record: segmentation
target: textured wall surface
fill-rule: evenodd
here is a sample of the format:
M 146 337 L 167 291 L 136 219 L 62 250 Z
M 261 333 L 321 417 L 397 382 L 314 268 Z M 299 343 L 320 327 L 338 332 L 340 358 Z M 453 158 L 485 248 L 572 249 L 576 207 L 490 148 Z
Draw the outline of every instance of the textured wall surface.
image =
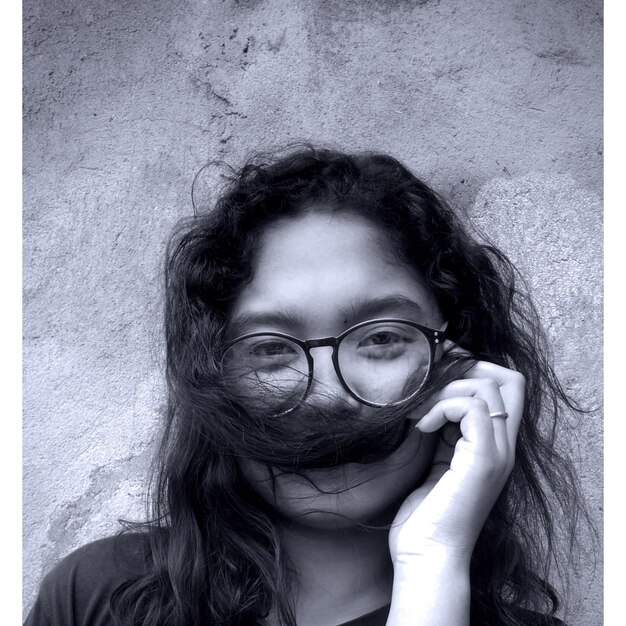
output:
M 194 174 L 210 159 L 222 158 L 235 165 L 249 152 L 290 140 L 307 139 L 347 149 L 377 149 L 393 153 L 434 186 L 503 248 L 526 274 L 554 346 L 556 368 L 566 388 L 588 406 L 601 406 L 602 162 L 602 4 L 591 0 L 472 0 L 271 2 L 267 0 L 191 0 L 183 1 L 27 0 L 24 4 L 25 70 L 24 177 L 24 367 L 24 606 L 30 607 L 43 573 L 76 546 L 116 531 L 118 517 L 141 517 L 145 478 L 163 401 L 161 330 L 161 260 L 165 241 L 177 218 L 191 214 L 190 187 Z M 593 516 L 601 524 L 602 484 L 602 416 L 598 410 L 582 419 L 569 437 Z M 594 626 L 602 622 L 601 570 L 587 554 L 573 577 L 568 619 L 571 626 Z

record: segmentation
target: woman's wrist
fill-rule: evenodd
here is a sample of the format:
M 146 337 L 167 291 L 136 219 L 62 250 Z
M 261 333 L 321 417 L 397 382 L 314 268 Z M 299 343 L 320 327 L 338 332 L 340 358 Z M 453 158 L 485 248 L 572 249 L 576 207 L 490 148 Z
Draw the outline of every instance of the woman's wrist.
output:
M 471 538 L 463 537 L 458 533 L 452 545 L 446 543 L 439 537 L 435 538 L 437 531 L 429 528 L 417 539 L 408 546 L 404 546 L 401 550 L 396 549 L 392 554 L 393 571 L 400 575 L 406 572 L 413 574 L 423 569 L 432 569 L 452 571 L 468 572 L 475 543 Z
M 441 577 L 450 577 L 460 581 L 465 579 L 469 580 L 470 555 L 460 554 L 444 549 L 440 549 L 435 551 L 396 558 L 393 564 L 394 572 L 394 588 L 397 583 L 403 585 L 418 580 L 430 581 L 434 584 Z
M 456 555 L 439 554 L 414 556 L 394 562 L 394 577 L 391 607 L 386 626 L 464 626 L 469 624 L 470 592 L 469 560 L 460 558 Z

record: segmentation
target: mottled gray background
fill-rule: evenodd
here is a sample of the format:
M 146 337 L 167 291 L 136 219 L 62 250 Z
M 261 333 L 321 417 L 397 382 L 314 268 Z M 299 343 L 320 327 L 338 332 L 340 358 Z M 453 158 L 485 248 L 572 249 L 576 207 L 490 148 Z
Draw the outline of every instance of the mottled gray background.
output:
M 601 405 L 602 159 L 602 4 L 592 0 L 437 0 L 384 2 L 327 0 L 297 2 L 191 0 L 185 1 L 27 0 L 24 4 L 25 79 L 24 166 L 24 352 L 24 606 L 28 609 L 44 572 L 76 546 L 115 531 L 118 516 L 141 516 L 145 478 L 163 400 L 160 333 L 161 261 L 166 236 L 177 219 L 191 213 L 189 188 L 194 175 L 206 161 L 220 157 L 237 164 L 250 151 L 294 139 L 308 139 L 348 149 L 379 149 L 397 155 L 498 242 L 526 274 L 554 344 L 556 367 L 567 389 L 589 406 Z M 602 523 L 602 415 L 596 412 L 584 418 L 570 438 L 593 516 Z M 568 617 L 571 626 L 594 626 L 602 622 L 601 560 L 596 570 L 588 553 L 574 574 Z

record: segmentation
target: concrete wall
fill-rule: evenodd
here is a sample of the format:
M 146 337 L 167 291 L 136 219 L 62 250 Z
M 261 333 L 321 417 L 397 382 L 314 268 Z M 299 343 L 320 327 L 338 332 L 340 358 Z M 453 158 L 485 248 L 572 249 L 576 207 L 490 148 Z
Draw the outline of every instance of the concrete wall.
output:
M 134 0 L 26 0 L 24 7 L 25 66 L 24 363 L 24 605 L 29 608 L 42 575 L 56 560 L 84 542 L 113 533 L 118 516 L 141 517 L 145 475 L 163 401 L 160 336 L 160 276 L 163 245 L 175 220 L 191 213 L 190 187 L 193 176 L 208 159 L 223 158 L 236 165 L 249 152 L 292 139 L 308 139 L 348 149 L 379 149 L 397 155 L 479 224 L 526 272 L 554 344 L 557 369 L 567 389 L 589 406 L 601 405 L 602 87 L 602 4 L 593 0 L 473 0 L 272 2 L 267 0 Z M 601 524 L 602 484 L 602 417 L 598 411 L 581 420 L 571 443 L 594 517 Z M 601 576 L 587 557 L 574 575 L 569 621 L 572 626 L 601 624 Z

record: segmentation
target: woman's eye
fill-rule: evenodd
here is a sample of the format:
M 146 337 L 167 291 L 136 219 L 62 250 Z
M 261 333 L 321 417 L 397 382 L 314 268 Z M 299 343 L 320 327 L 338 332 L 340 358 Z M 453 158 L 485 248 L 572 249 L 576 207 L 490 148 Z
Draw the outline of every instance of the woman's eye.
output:
M 388 331 L 383 332 L 378 332 L 365 337 L 359 344 L 360 347 L 380 346 L 388 346 L 400 343 L 404 341 L 403 337 L 395 333 Z
M 265 358 L 270 357 L 280 357 L 291 356 L 295 354 L 294 348 L 283 342 L 276 341 L 274 342 L 265 342 L 253 346 L 250 352 L 252 356 Z

